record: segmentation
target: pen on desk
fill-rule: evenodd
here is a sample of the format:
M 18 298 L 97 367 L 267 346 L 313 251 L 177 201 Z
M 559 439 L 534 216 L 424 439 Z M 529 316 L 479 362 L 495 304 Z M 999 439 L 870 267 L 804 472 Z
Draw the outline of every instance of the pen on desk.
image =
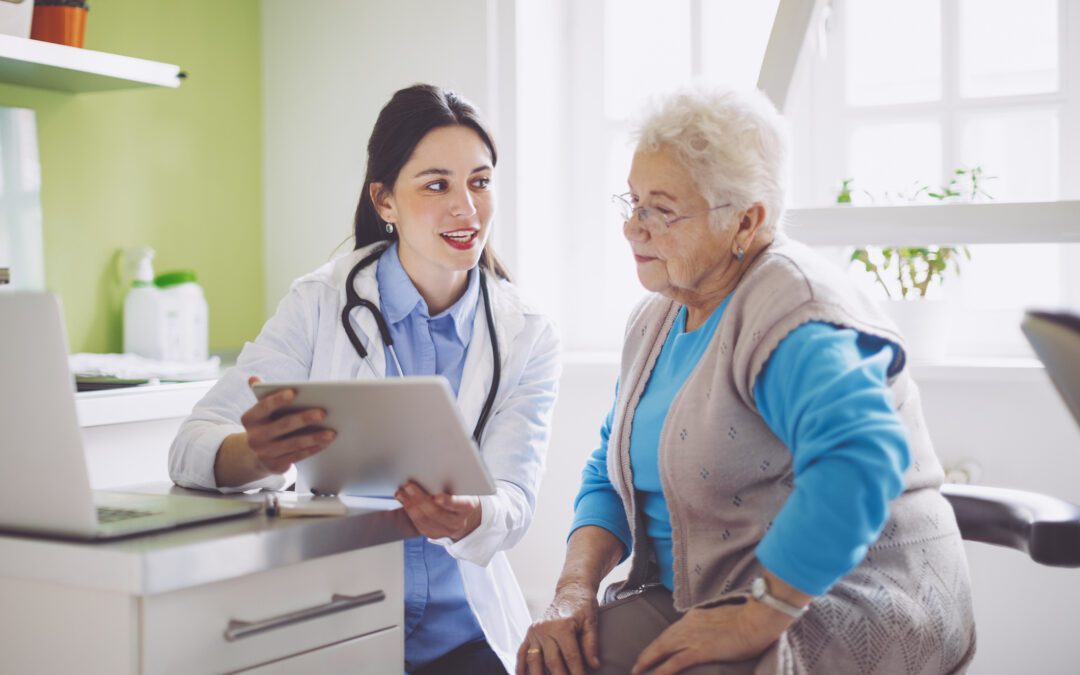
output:
M 338 498 L 329 496 L 319 497 L 306 497 L 297 498 L 289 493 L 283 501 L 277 493 L 271 493 L 264 496 L 264 510 L 268 517 L 283 518 L 308 517 L 321 517 L 344 516 L 348 511 L 346 506 Z
M 265 503 L 265 512 L 268 517 L 276 517 L 280 514 L 278 495 L 271 493 L 266 495 L 264 499 Z

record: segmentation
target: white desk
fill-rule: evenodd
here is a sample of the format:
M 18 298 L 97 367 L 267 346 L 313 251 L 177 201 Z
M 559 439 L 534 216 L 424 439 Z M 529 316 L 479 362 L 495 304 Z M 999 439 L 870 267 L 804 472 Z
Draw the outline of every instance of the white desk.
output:
M 108 543 L 87 544 L 0 535 L 0 673 L 108 673 L 329 672 L 400 673 L 403 665 L 403 539 L 416 533 L 395 503 L 351 500 L 348 516 L 328 519 L 268 519 L 264 515 Z M 189 492 L 168 484 L 167 453 L 179 425 L 214 381 L 79 393 L 75 398 L 93 488 L 107 488 L 152 483 L 143 490 Z
M 401 540 L 415 533 L 403 512 L 377 500 L 348 499 L 350 514 L 334 519 L 273 519 L 262 515 L 108 543 L 84 544 L 0 535 L 0 671 L 16 673 L 171 673 L 238 672 L 267 673 L 326 672 L 400 673 L 403 662 L 403 565 Z M 163 484 L 149 491 L 190 492 Z

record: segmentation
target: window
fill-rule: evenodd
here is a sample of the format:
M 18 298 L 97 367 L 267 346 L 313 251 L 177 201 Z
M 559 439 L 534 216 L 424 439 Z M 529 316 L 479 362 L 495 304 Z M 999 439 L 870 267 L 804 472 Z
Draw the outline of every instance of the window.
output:
M 1041 202 L 1080 197 L 1080 180 L 1067 147 L 1075 148 L 1080 132 L 1080 95 L 1075 80 L 1076 7 L 1064 0 L 914 0 L 902 4 L 883 0 L 831 0 L 809 39 L 794 85 L 791 107 L 799 114 L 795 145 L 794 203 L 806 205 L 833 204 L 842 179 L 852 179 L 854 204 L 933 203 L 931 194 L 947 183 L 956 168 L 980 167 L 992 179 L 983 183 L 994 202 Z M 944 284 L 943 295 L 954 302 L 957 319 L 949 348 L 954 355 L 1019 356 L 1031 354 L 1018 326 L 1024 307 L 1076 306 L 1078 246 L 1051 242 L 1046 244 L 972 244 L 972 260 L 966 264 L 959 280 Z
M 1080 199 L 1080 67 L 1080 8 L 1068 0 L 908 0 L 832 0 L 809 34 L 785 111 L 794 129 L 794 172 L 789 206 L 833 206 L 841 179 L 855 177 L 856 202 L 883 204 L 934 201 L 922 187 L 941 187 L 956 167 L 980 167 L 995 178 L 985 186 L 996 202 Z M 550 52 L 553 35 L 566 40 L 569 57 L 550 87 L 519 91 L 519 129 L 545 124 L 567 141 L 565 150 L 553 149 L 541 133 L 520 136 L 518 149 L 524 196 L 542 184 L 555 209 L 522 205 L 517 214 L 522 282 L 561 325 L 567 350 L 617 350 L 627 314 L 643 293 L 609 196 L 623 191 L 633 148 L 628 130 L 649 97 L 696 78 L 754 87 L 779 0 L 747 3 L 739 0 L 576 0 L 545 5 L 562 14 L 548 35 L 535 16 L 518 28 L 519 79 Z M 1030 354 L 1017 326 L 1022 307 L 1080 304 L 1080 246 L 1050 240 L 1036 244 L 979 243 L 971 247 L 973 257 L 957 284 L 951 280 L 942 289 L 962 307 L 953 342 L 953 354 L 1001 356 Z M 544 261 L 555 255 L 573 272 L 560 279 Z M 529 157 L 546 157 L 551 170 L 545 178 Z M 861 244 L 853 231 L 851 245 Z
M 523 203 L 516 212 L 518 267 L 525 290 L 560 324 L 565 348 L 572 351 L 614 351 L 621 346 L 625 322 L 635 302 L 645 294 L 637 279 L 629 247 L 622 234 L 622 224 L 610 203 L 610 195 L 624 192 L 633 148 L 629 133 L 634 119 L 651 96 L 701 76 L 747 87 L 754 86 L 779 0 L 748 2 L 741 0 L 575 0 L 542 4 L 547 14 L 565 12 L 558 30 L 551 29 L 530 2 L 518 7 L 518 82 L 561 82 L 564 88 L 524 87 L 517 93 L 518 128 L 535 130 L 519 135 L 516 151 L 524 194 L 540 192 L 551 195 L 551 212 Z M 551 64 L 552 45 L 568 36 L 569 64 Z M 571 273 L 565 278 L 556 275 L 549 259 L 558 259 Z M 551 138 L 566 138 L 565 149 L 552 148 Z M 542 175 L 538 165 L 548 166 L 558 180 Z M 563 75 L 550 78 L 551 67 Z

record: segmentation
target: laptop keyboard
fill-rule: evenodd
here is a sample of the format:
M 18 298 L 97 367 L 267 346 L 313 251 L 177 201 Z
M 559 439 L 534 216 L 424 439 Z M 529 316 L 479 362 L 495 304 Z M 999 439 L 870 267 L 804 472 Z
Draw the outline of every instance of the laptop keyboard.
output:
M 103 507 L 97 507 L 98 523 L 108 523 L 156 515 L 160 515 L 160 511 L 137 510 Z

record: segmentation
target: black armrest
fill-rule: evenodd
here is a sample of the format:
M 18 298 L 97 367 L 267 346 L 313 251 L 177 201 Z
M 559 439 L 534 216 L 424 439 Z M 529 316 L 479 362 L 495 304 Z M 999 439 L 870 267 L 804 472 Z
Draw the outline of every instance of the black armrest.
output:
M 1062 567 L 1080 567 L 1080 507 L 1067 501 L 1037 493 L 992 487 L 954 484 L 944 484 L 940 491 L 952 504 L 963 539 L 1013 548 L 1025 552 L 1035 561 L 1044 565 Z

